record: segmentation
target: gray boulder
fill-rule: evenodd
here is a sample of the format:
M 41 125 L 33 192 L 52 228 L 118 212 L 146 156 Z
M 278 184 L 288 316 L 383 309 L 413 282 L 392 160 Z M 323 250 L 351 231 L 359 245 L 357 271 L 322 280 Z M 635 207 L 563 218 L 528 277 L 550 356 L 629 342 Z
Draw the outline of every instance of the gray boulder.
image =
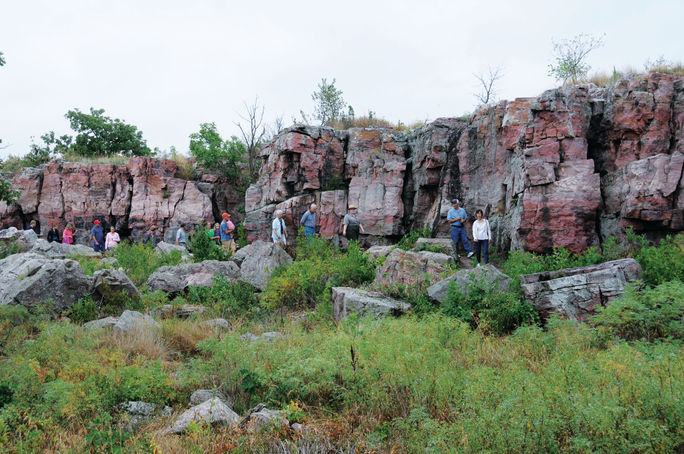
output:
M 266 426 L 277 425 L 284 425 L 289 426 L 289 422 L 281 412 L 268 409 L 265 404 L 259 404 L 252 409 L 251 409 L 247 416 L 240 421 L 239 426 L 240 428 L 249 432 L 255 432 L 260 430 Z
M 173 424 L 165 431 L 168 433 L 174 433 L 179 434 L 184 432 L 191 421 L 202 421 L 210 425 L 228 426 L 240 422 L 240 417 L 219 398 L 213 398 L 198 405 L 192 407 L 179 416 Z
M 275 244 L 258 240 L 247 246 L 241 249 L 233 256 L 231 260 L 240 266 L 240 280 L 263 290 L 273 271 L 278 267 L 291 264 L 293 260 L 282 247 Z
M 456 263 L 452 255 L 442 253 L 426 251 L 419 251 L 418 254 L 422 257 L 429 261 L 431 261 L 443 266 Z
M 256 335 L 250 332 L 249 332 L 241 336 L 241 340 L 250 342 L 257 341 L 261 341 L 272 342 L 281 339 L 285 337 L 282 333 L 278 332 L 266 332 L 260 335 Z
M 162 255 L 171 253 L 173 251 L 180 251 L 183 256 L 188 257 L 191 255 L 185 247 L 168 242 L 161 242 L 157 243 L 156 250 L 157 255 Z
M 0 261 L 0 305 L 11 304 L 20 304 L 28 307 L 40 302 L 52 300 L 54 310 L 58 313 L 69 307 L 88 294 L 91 286 L 91 278 L 85 275 L 78 262 L 71 260 L 52 260 L 41 255 L 29 252 L 30 253 L 13 254 Z
M 431 299 L 442 303 L 446 300 L 449 286 L 453 281 L 466 297 L 469 292 L 468 285 L 474 282 L 482 282 L 485 286 L 499 290 L 504 292 L 509 290 L 511 279 L 510 277 L 500 272 L 497 268 L 490 264 L 480 267 L 472 269 L 459 271 L 445 279 L 438 282 L 430 286 L 427 290 L 428 294 Z
M 216 398 L 226 403 L 227 401 L 223 394 L 217 390 L 206 390 L 200 389 L 193 392 L 190 398 L 190 405 L 198 405 L 206 401 Z
M 19 230 L 14 227 L 8 227 L 10 228 L 0 230 L 0 244 L 14 242 L 21 246 L 24 251 L 30 250 L 34 245 L 38 239 L 37 234 L 32 230 Z
M 125 310 L 121 315 L 113 327 L 114 334 L 121 334 L 130 332 L 134 330 L 161 330 L 161 325 L 150 316 L 136 311 Z
M 337 322 L 346 317 L 349 313 L 370 314 L 376 317 L 387 315 L 398 315 L 410 309 L 410 304 L 386 296 L 380 293 L 366 291 L 358 289 L 346 287 L 332 287 L 333 311 L 333 317 Z
M 215 331 L 230 330 L 231 326 L 228 321 L 222 318 L 218 318 L 214 319 L 209 319 L 201 323 L 206 326 Z
M 129 298 L 139 300 L 141 297 L 141 293 L 127 275 L 123 271 L 112 269 L 102 269 L 94 272 L 93 279 L 93 286 L 92 291 L 101 298 L 107 299 L 113 295 L 125 292 Z
M 534 307 L 544 315 L 548 315 L 554 312 L 573 320 L 584 321 L 593 314 L 597 307 L 606 305 L 612 300 L 623 294 L 627 283 L 643 278 L 643 273 L 639 264 L 633 258 L 628 258 L 607 262 L 597 265 L 524 275 L 520 277 L 522 291 L 525 298 Z
M 415 251 L 423 251 L 426 247 L 439 248 L 441 249 L 441 253 L 449 255 L 455 258 L 456 252 L 453 242 L 450 238 L 419 238 L 416 243 L 413 249 Z
M 155 310 L 155 314 L 163 318 L 188 318 L 192 316 L 201 314 L 207 310 L 207 306 L 185 304 L 178 306 L 168 304 L 160 307 Z
M 104 318 L 84 323 L 83 327 L 90 329 L 95 329 L 110 328 L 117 324 L 118 318 L 109 316 Z
M 175 266 L 164 266 L 157 269 L 147 280 L 147 285 L 150 290 L 161 290 L 171 293 L 179 292 L 190 286 L 201 286 L 206 287 L 213 286 L 213 277 L 223 277 L 230 280 L 235 280 L 238 276 L 240 271 L 237 265 L 231 261 L 224 261 L 209 260 L 198 263 L 192 263 L 182 264 Z
M 377 246 L 373 246 L 366 250 L 366 252 L 371 260 L 377 260 L 381 256 L 388 256 L 395 246 L 381 246 L 375 245 Z
M 441 274 L 446 271 L 444 261 L 448 257 L 442 254 L 434 254 L 439 256 L 439 262 L 432 259 L 428 254 L 411 251 L 407 251 L 397 248 L 387 256 L 384 264 L 376 269 L 376 276 L 374 282 L 375 286 L 392 285 L 399 283 L 407 285 L 412 285 L 421 283 L 429 279 L 433 282 L 437 281 L 441 279 Z
M 92 247 L 79 244 L 64 244 L 56 242 L 49 242 L 42 239 L 38 239 L 31 248 L 31 252 L 40 254 L 50 258 L 66 258 L 70 256 L 79 255 L 90 257 L 101 257 L 100 253 L 94 251 Z
M 167 406 L 163 407 L 155 404 L 141 401 L 129 401 L 118 404 L 115 408 L 127 414 L 128 418 L 127 422 L 124 425 L 125 430 L 131 431 L 136 429 L 156 415 L 160 414 L 164 416 L 169 416 L 171 413 L 171 408 Z

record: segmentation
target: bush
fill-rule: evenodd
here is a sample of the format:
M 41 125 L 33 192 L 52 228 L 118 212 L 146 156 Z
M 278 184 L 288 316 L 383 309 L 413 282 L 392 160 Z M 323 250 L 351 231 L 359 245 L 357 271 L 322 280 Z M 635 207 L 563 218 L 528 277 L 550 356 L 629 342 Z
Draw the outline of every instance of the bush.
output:
M 258 308 L 258 302 L 255 295 L 257 289 L 251 285 L 243 282 L 233 282 L 221 277 L 215 277 L 211 287 L 199 287 L 191 286 L 188 290 L 187 300 L 193 304 L 199 304 L 211 307 L 213 316 L 224 318 L 239 317 L 249 314 L 252 311 Z
M 597 313 L 591 320 L 591 324 L 596 327 L 601 336 L 616 336 L 628 340 L 636 340 L 643 339 L 650 341 L 661 338 L 684 339 L 684 283 L 680 281 L 663 282 L 652 289 L 638 290 L 635 286 L 629 285 L 623 295 L 606 306 L 598 308 Z
M 431 233 L 429 229 L 426 228 L 424 229 L 415 230 L 403 236 L 396 246 L 401 249 L 406 250 L 410 250 L 414 248 L 416 243 L 419 238 L 431 238 Z
M 644 273 L 644 281 L 653 287 L 662 283 L 675 280 L 684 281 L 684 234 L 679 234 L 675 237 L 668 236 L 661 240 L 659 244 L 650 246 L 645 244 L 642 236 L 640 240 L 631 235 L 632 244 L 635 250 L 634 258 L 638 261 L 642 268 Z
M 473 328 L 480 328 L 485 332 L 489 332 L 500 335 L 510 333 L 519 327 L 534 323 L 538 320 L 538 315 L 532 306 L 520 298 L 517 294 L 509 292 L 503 292 L 487 287 L 483 281 L 472 281 L 468 286 L 468 296 L 453 282 L 449 286 L 447 299 L 443 304 L 442 309 L 445 314 L 459 319 L 467 323 Z
M 180 251 L 172 251 L 170 254 L 158 255 L 154 249 L 142 244 L 124 241 L 113 250 L 113 255 L 130 279 L 138 286 L 142 286 L 153 272 L 158 268 L 162 266 L 175 266 L 182 262 L 182 255 Z
M 90 295 L 80 299 L 73 305 L 64 312 L 66 316 L 75 323 L 82 324 L 95 319 L 98 318 L 99 312 L 96 304 Z
M 213 239 L 207 235 L 204 226 L 198 224 L 195 229 L 194 234 L 190 236 L 189 243 L 190 248 L 193 254 L 193 262 L 198 263 L 207 260 L 213 260 L 226 261 L 230 259 L 230 253 L 227 253 L 221 246 L 217 245 Z
M 11 255 L 19 253 L 24 252 L 24 247 L 19 243 L 13 239 L 9 241 L 0 245 L 0 260 L 5 258 Z M 2 200 L 1 196 L 0 200 Z

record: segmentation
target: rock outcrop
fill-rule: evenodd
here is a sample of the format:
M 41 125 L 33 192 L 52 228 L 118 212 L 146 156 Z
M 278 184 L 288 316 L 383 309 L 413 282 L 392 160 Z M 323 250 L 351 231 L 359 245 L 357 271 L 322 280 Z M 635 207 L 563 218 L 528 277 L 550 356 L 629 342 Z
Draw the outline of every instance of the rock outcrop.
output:
M 232 262 L 223 262 L 215 260 L 209 260 L 198 263 L 192 263 L 182 264 L 175 266 L 165 266 L 158 268 L 155 272 L 151 274 L 147 281 L 148 288 L 153 291 L 160 290 L 170 293 L 180 292 L 189 286 L 199 286 L 208 287 L 212 285 L 214 277 L 220 277 L 231 280 L 235 280 L 238 276 L 239 270 L 237 265 Z
M 488 264 L 483 266 L 468 270 L 460 270 L 447 278 L 432 285 L 427 289 L 428 295 L 431 299 L 441 303 L 446 301 L 448 294 L 448 290 L 452 282 L 466 297 L 469 293 L 469 286 L 471 283 L 480 284 L 488 288 L 505 292 L 509 290 L 511 278 L 501 272 L 492 265 Z
M 376 270 L 375 285 L 385 285 L 402 284 L 413 285 L 424 281 L 428 279 L 433 282 L 441 279 L 440 274 L 446 271 L 445 265 L 449 263 L 453 263 L 453 259 L 450 255 L 429 252 L 425 251 L 420 252 L 406 251 L 402 249 L 396 248 L 387 256 L 383 265 L 379 266 Z
M 204 422 L 212 426 L 227 426 L 238 423 L 241 418 L 219 398 L 215 397 L 198 405 L 192 407 L 180 415 L 170 427 L 166 429 L 166 433 L 174 433 L 178 434 L 183 433 L 189 424 L 194 421 L 199 422 Z
M 593 314 L 596 307 L 605 306 L 613 299 L 622 295 L 625 289 L 626 284 L 642 278 L 642 269 L 634 259 L 628 258 L 607 262 L 597 265 L 524 275 L 520 277 L 521 286 L 525 299 L 533 305 L 536 310 L 546 315 L 555 312 L 573 320 L 584 321 Z
M 388 297 L 380 293 L 366 291 L 359 289 L 344 287 L 332 287 L 333 313 L 333 317 L 336 321 L 340 321 L 351 313 L 356 313 L 360 315 L 364 315 L 368 314 L 378 317 L 386 315 L 398 315 L 409 310 L 411 308 L 410 304 Z
M 292 259 L 282 247 L 271 242 L 255 241 L 255 242 L 241 249 L 232 257 L 232 261 L 240 266 L 239 279 L 242 281 L 248 283 L 261 290 L 265 289 L 266 284 L 272 273 L 276 268 L 292 263 Z
M 684 230 L 684 77 L 654 73 L 622 80 L 613 88 L 599 88 L 590 84 L 549 90 L 535 98 L 521 98 L 478 109 L 469 120 L 439 119 L 408 134 L 376 129 L 351 129 L 344 132 L 326 128 L 296 126 L 285 130 L 261 150 L 262 166 L 258 181 L 246 191 L 246 228 L 249 239 L 268 238 L 273 211 L 284 208 L 290 233 L 298 229 L 300 216 L 313 200 L 325 210 L 323 235 L 330 237 L 337 235 L 347 203 L 359 206 L 359 217 L 369 235 L 362 238 L 368 243 L 380 235 L 392 238 L 417 228 L 427 228 L 436 236 L 449 236 L 445 218 L 452 198 L 457 196 L 472 217 L 479 207 L 490 220 L 493 233 L 492 248 L 499 250 L 522 249 L 545 253 L 560 245 L 577 252 L 599 244 L 610 235 L 621 235 L 627 226 L 654 236 Z
M 125 293 L 129 299 L 138 300 L 141 298 L 141 293 L 127 275 L 123 271 L 105 268 L 94 272 L 93 277 L 92 292 L 97 295 L 102 299 L 106 300 L 117 294 Z

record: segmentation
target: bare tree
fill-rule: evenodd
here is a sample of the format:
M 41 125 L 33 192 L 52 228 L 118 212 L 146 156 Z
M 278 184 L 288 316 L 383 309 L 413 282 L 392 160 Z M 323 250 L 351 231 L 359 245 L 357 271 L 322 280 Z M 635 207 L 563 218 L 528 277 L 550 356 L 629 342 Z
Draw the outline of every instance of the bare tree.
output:
M 502 69 L 500 66 L 492 67 L 490 66 L 487 73 L 476 73 L 472 75 L 478 80 L 480 87 L 480 92 L 473 94 L 481 104 L 487 104 L 495 100 L 496 93 L 495 88 L 495 84 L 503 75 Z
M 240 130 L 243 141 L 247 148 L 248 160 L 248 167 L 251 176 L 254 177 L 258 171 L 257 162 L 258 153 L 263 139 L 266 134 L 266 130 L 263 124 L 263 120 L 265 108 L 259 101 L 258 95 L 251 105 L 244 101 L 245 112 L 238 115 L 246 123 L 238 122 L 234 122 Z

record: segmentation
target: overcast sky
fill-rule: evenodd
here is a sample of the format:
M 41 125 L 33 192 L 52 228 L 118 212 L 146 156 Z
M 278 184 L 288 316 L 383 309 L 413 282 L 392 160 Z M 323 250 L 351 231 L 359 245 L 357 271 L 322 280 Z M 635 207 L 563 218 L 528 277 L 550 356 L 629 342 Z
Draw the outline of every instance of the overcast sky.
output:
M 224 136 L 234 135 L 243 103 L 258 96 L 265 106 L 268 121 L 281 114 L 289 125 L 299 110 L 312 111 L 311 94 L 322 77 L 335 78 L 346 100 L 359 115 L 371 109 L 380 117 L 406 123 L 445 116 L 456 116 L 474 110 L 476 85 L 473 73 L 501 64 L 505 74 L 499 83 L 498 98 L 507 99 L 536 95 L 556 85 L 546 69 L 552 58 L 552 39 L 571 37 L 579 33 L 605 34 L 605 45 L 588 58 L 594 70 L 612 71 L 630 65 L 641 70 L 648 58 L 684 59 L 684 1 L 497 1 L 284 1 L 179 1 L 165 0 L 69 1 L 0 1 L 0 48 L 7 62 L 0 70 L 0 138 L 8 147 L 0 152 L 0 157 L 26 154 L 33 137 L 54 129 L 59 134 L 71 132 L 64 114 L 71 109 L 105 108 L 106 114 L 140 127 L 150 148 L 188 150 L 189 134 L 198 130 L 201 122 L 215 122 Z

